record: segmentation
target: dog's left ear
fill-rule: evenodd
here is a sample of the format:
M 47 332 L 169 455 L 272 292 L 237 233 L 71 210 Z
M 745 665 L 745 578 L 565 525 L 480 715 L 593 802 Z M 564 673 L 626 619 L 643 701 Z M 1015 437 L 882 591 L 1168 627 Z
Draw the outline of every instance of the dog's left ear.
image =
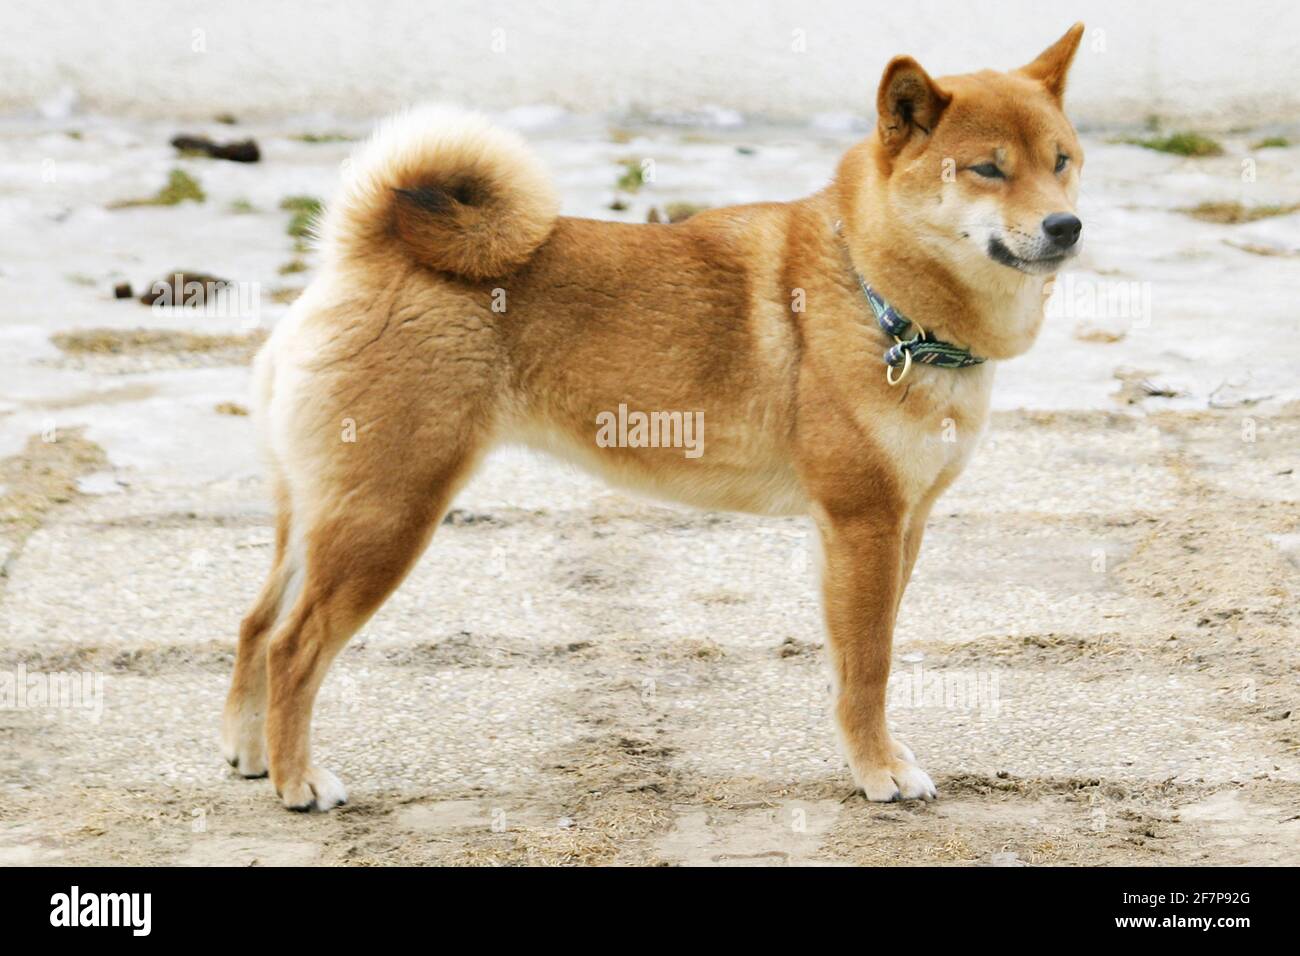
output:
M 1019 72 L 1043 83 L 1049 92 L 1058 100 L 1062 99 L 1066 84 L 1066 78 L 1084 32 L 1084 24 L 1080 22 L 1073 25 L 1062 37 L 1030 63 L 1020 69 Z
M 942 113 L 952 97 L 939 88 L 915 59 L 907 56 L 896 56 L 888 64 L 882 77 L 877 99 L 878 128 L 880 141 L 890 153 L 897 154 L 915 133 L 931 134 Z

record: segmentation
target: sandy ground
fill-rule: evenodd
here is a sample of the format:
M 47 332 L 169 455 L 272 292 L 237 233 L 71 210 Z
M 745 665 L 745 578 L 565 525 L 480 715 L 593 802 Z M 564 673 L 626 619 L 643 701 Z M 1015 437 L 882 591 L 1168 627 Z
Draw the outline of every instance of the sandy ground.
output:
M 234 779 L 215 741 L 237 624 L 268 566 L 272 533 L 245 405 L 248 350 L 310 276 L 314 255 L 295 251 L 277 203 L 286 195 L 327 194 L 349 144 L 294 139 L 337 130 L 289 124 L 205 131 L 259 137 L 265 161 L 251 166 L 173 157 L 170 127 L 70 120 L 0 125 L 0 210 L 7 248 L 0 262 L 0 689 L 12 692 L 0 713 L 0 863 L 353 864 L 1151 864 L 1300 862 L 1297 593 L 1300 582 L 1300 340 L 1295 337 L 1300 215 L 1218 226 L 1176 211 L 1209 199 L 1276 205 L 1300 196 L 1296 149 L 1251 151 L 1245 133 L 1217 159 L 1184 160 L 1090 137 L 1084 208 L 1090 250 L 1033 353 L 1002 368 L 992 427 L 972 466 L 937 509 L 899 624 L 891 718 L 942 792 L 935 804 L 869 805 L 855 795 L 832 736 L 808 523 L 681 510 L 627 497 L 563 466 L 511 449 L 495 455 L 460 500 L 412 577 L 338 659 L 321 695 L 315 726 L 318 759 L 348 783 L 352 804 L 329 815 L 286 814 L 265 782 Z M 672 199 L 712 204 L 798 195 L 821 184 L 850 134 L 835 131 L 618 129 L 576 120 L 532 118 L 533 134 L 558 175 L 569 212 L 637 221 Z M 159 310 L 111 297 L 114 281 L 144 285 L 181 267 L 260 285 L 256 318 Z M 154 193 L 172 168 L 188 169 L 208 194 L 202 205 L 107 210 L 108 203 Z M 611 212 L 621 158 L 655 158 L 657 179 Z M 54 706 L 37 696 L 55 674 L 89 675 L 81 706 Z M 1087 294 L 1131 288 L 1137 306 L 1088 311 Z M 105 329 L 225 335 L 215 343 L 133 333 L 116 345 Z

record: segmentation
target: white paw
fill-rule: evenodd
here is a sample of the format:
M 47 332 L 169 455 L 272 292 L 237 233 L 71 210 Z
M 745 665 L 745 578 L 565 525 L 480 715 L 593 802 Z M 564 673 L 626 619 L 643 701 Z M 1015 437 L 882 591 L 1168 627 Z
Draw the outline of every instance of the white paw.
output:
M 265 743 L 260 722 L 254 723 L 227 718 L 222 721 L 221 748 L 224 757 L 240 776 L 246 778 L 259 778 L 267 776 L 268 768 Z
M 855 768 L 854 776 L 860 788 L 868 800 L 875 802 L 889 802 L 908 799 L 931 800 L 937 798 L 937 790 L 927 773 L 915 763 L 910 750 L 901 744 L 895 744 L 896 757 L 887 764 L 863 768 Z
M 334 774 L 323 768 L 311 767 L 299 779 L 288 783 L 278 790 L 286 808 L 297 811 L 327 811 L 348 801 L 345 788 Z

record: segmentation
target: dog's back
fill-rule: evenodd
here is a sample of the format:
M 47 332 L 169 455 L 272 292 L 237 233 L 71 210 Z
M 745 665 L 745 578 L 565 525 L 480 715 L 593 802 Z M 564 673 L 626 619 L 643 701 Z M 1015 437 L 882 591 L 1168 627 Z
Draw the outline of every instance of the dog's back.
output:
M 555 452 L 620 484 L 702 506 L 780 513 L 803 510 L 788 447 L 794 412 L 799 310 L 788 289 L 804 285 L 807 248 L 790 242 L 791 231 L 807 231 L 810 218 L 831 239 L 826 213 L 807 203 L 767 203 L 707 212 L 677 225 L 635 225 L 553 216 L 554 195 L 543 168 L 519 139 L 473 115 L 440 109 L 410 113 L 385 126 L 353 162 L 342 195 L 328 210 L 320 232 L 325 269 L 275 336 L 260 364 L 297 367 L 268 420 L 294 425 L 271 429 L 271 453 L 289 472 L 318 473 L 318 449 L 302 435 L 329 435 L 347 418 L 365 435 L 371 421 L 408 413 L 445 422 L 466 417 L 482 442 L 517 441 Z M 603 415 L 613 415 L 620 441 L 607 445 L 596 434 Z M 643 442 L 635 435 L 635 417 L 656 415 Z M 696 424 L 707 407 L 707 457 Z M 633 416 L 634 438 L 626 440 L 627 415 Z M 320 423 L 304 429 L 303 417 Z

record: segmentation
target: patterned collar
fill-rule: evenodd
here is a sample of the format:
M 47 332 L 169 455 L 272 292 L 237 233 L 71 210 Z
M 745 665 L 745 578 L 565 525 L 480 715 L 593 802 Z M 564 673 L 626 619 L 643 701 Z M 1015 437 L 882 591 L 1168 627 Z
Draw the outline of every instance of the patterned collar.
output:
M 881 329 L 894 338 L 895 342 L 884 354 L 887 381 L 891 385 L 897 385 L 904 379 L 914 362 L 945 368 L 961 368 L 983 363 L 985 359 L 973 355 L 968 351 L 957 346 L 934 339 L 916 322 L 907 318 L 892 306 L 858 274 L 859 284 L 869 303 Z M 903 338 L 909 327 L 915 325 L 916 332 L 910 339 Z M 902 365 L 902 370 L 896 377 L 893 370 Z

